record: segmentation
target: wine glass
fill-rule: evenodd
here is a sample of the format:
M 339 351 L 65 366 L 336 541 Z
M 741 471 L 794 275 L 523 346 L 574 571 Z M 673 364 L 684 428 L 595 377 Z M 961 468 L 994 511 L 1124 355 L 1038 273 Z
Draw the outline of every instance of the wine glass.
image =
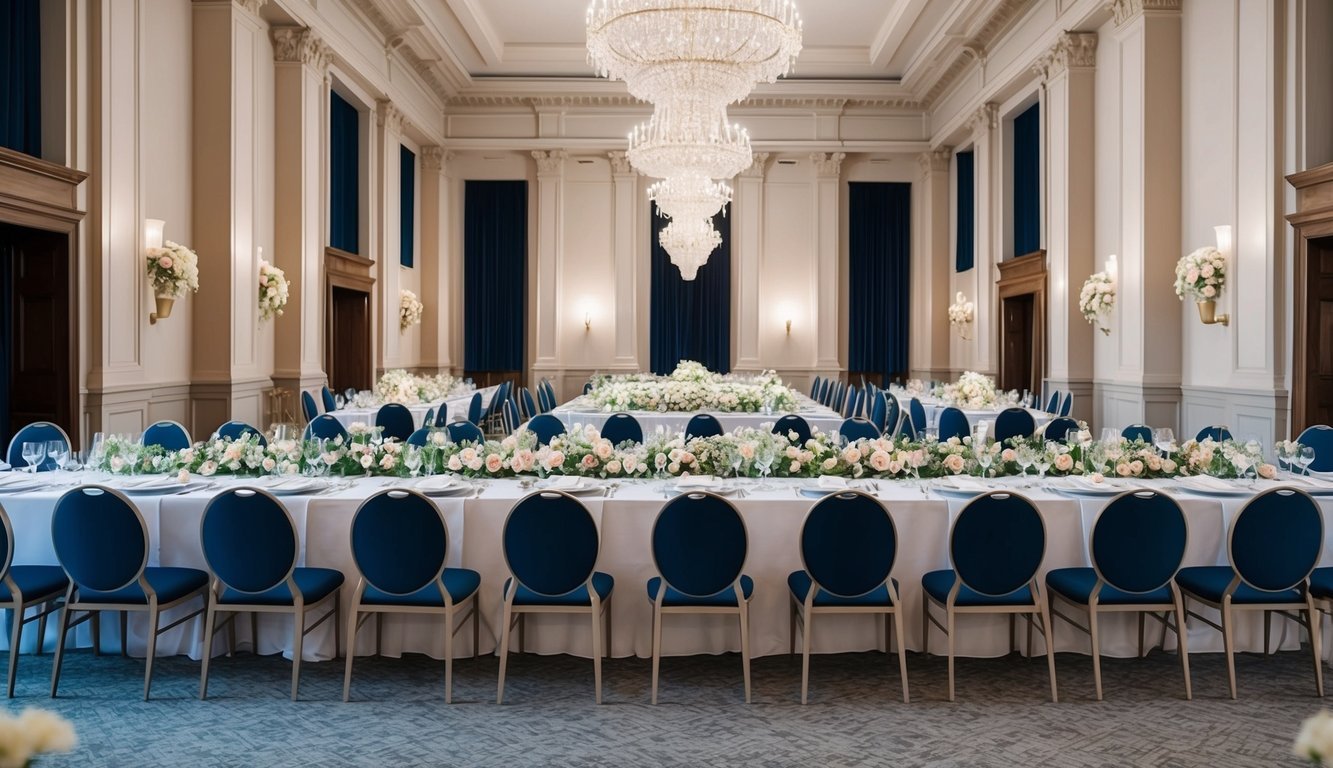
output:
M 25 468 L 29 473 L 34 473 L 38 470 L 38 465 L 45 457 L 45 444 L 41 442 L 23 442 L 21 452 L 22 457 L 29 466 Z
M 305 463 L 305 475 L 312 477 L 319 475 L 319 465 L 322 464 L 321 453 L 321 444 L 319 439 L 312 436 L 309 440 L 305 441 L 302 446 L 302 452 Z
M 924 441 L 927 443 L 937 443 L 939 440 L 939 431 L 937 427 L 927 427 L 923 430 L 924 434 Z
M 756 448 L 754 462 L 760 473 L 761 481 L 759 485 L 759 490 L 767 490 L 767 485 L 766 480 L 772 464 L 776 457 L 776 450 L 772 442 L 762 440 Z
M 55 463 L 58 468 L 63 471 L 70 462 L 71 454 L 70 447 L 63 440 L 55 440 L 47 442 L 47 454 Z
M 1034 465 L 1039 473 L 1039 481 L 1044 481 L 1046 478 L 1046 474 L 1051 465 L 1051 451 L 1049 445 L 1044 445 L 1034 449 Z
M 1102 443 L 1109 445 L 1117 443 L 1120 437 L 1120 434 L 1115 428 L 1103 427 L 1100 433 L 1100 439 Z
M 1308 476 L 1310 473 L 1309 467 L 1315 461 L 1315 449 L 1311 446 L 1302 445 L 1296 458 L 1296 462 L 1301 468 L 1303 474 Z
M 403 453 L 403 464 L 409 471 L 411 477 L 416 478 L 424 458 L 423 452 L 420 447 L 413 445 L 408 445 Z
M 1168 428 L 1158 428 L 1153 430 L 1153 438 L 1154 446 L 1164 455 L 1168 454 L 1175 448 L 1175 439 L 1172 429 Z
M 1033 447 L 1026 443 L 1019 445 L 1015 452 L 1015 460 L 1019 467 L 1021 476 L 1026 476 L 1028 469 L 1034 464 L 1035 459 Z
M 103 458 L 105 442 L 105 436 L 103 432 L 95 432 L 91 441 L 85 465 L 96 467 L 100 464 Z

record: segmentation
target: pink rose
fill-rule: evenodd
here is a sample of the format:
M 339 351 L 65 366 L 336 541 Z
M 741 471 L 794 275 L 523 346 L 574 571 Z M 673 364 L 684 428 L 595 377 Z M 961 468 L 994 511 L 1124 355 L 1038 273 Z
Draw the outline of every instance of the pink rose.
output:
M 1202 291 L 1203 295 L 1210 298 L 1216 295 L 1216 289 L 1211 285 L 1206 285 Z
M 489 472 L 494 473 L 499 472 L 503 465 L 503 460 L 499 454 L 490 454 L 486 459 L 486 467 Z
M 1186 278 L 1187 283 L 1193 283 L 1197 281 L 1199 277 L 1199 271 L 1195 268 L 1191 268 L 1187 271 Z
M 943 461 L 944 468 L 954 474 L 959 474 L 964 470 L 965 463 L 961 455 L 955 454 L 949 454 Z
M 870 457 L 870 464 L 873 469 L 878 472 L 883 472 L 887 470 L 890 464 L 890 458 L 888 453 L 882 450 L 875 450 Z
M 553 470 L 562 466 L 564 462 L 565 458 L 564 454 L 560 451 L 554 451 L 546 458 L 546 465 L 548 470 Z
M 594 469 L 600 464 L 596 456 L 592 454 L 585 454 L 580 463 L 583 468 L 588 469 Z
M 1277 473 L 1275 465 L 1265 463 L 1260 465 L 1257 470 L 1259 477 L 1266 479 L 1274 479 Z
M 164 255 L 158 259 L 158 265 L 163 269 L 171 269 L 173 266 L 173 260 L 168 256 Z
M 1060 472 L 1067 472 L 1071 470 L 1073 466 L 1073 457 L 1069 454 L 1060 454 L 1055 457 L 1054 464 L 1054 468 Z

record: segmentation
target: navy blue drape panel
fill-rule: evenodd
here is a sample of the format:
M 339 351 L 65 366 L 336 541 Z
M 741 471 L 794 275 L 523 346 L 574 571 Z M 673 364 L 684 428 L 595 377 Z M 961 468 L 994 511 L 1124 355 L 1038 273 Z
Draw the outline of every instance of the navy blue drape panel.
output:
M 400 262 L 402 266 L 410 268 L 414 266 L 415 222 L 415 154 L 406 147 L 400 146 L 400 177 L 401 249 Z
M 0 145 L 29 155 L 41 157 L 40 97 L 41 93 L 40 60 L 40 0 L 0 0 Z
M 1041 217 L 1040 206 L 1041 185 L 1040 178 L 1040 119 L 1039 104 L 1035 104 L 1014 118 L 1013 167 L 1013 208 L 1014 256 L 1020 256 L 1039 250 Z
M 8 446 L 13 434 L 9 420 L 9 400 L 11 384 L 12 335 L 12 308 L 13 292 L 11 247 L 3 246 L 0 250 L 0 446 Z
M 652 372 L 659 374 L 670 373 L 681 360 L 693 360 L 701 363 L 713 372 L 726 373 L 730 371 L 730 308 L 731 294 L 730 221 L 725 208 L 714 217 L 713 224 L 723 240 L 700 269 L 694 281 L 684 281 L 659 240 L 659 234 L 670 221 L 656 213 L 656 206 L 651 206 L 651 256 L 650 353 Z
M 359 115 L 355 107 L 335 92 L 330 93 L 330 246 L 355 254 L 359 252 Z
M 526 298 L 528 194 L 526 181 L 470 181 L 465 181 L 464 200 L 464 364 L 467 371 L 521 371 L 524 367 L 524 338 Z
M 956 272 L 963 272 L 971 269 L 974 264 L 974 214 L 975 204 L 974 153 L 970 151 L 956 153 Z
M 911 212 L 911 185 L 907 183 L 854 183 L 849 183 L 849 363 L 851 371 L 879 373 L 884 387 L 894 377 L 906 374 L 908 367 L 910 308 Z

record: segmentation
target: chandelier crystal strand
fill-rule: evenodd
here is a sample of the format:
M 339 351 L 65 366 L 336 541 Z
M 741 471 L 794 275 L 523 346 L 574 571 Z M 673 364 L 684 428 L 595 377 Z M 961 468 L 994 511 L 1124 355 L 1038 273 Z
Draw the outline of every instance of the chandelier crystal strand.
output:
M 671 260 L 680 270 L 683 280 L 688 281 L 695 279 L 699 268 L 705 264 L 711 254 L 721 243 L 721 236 L 713 227 L 711 221 L 699 219 L 674 219 L 659 233 L 659 242 L 671 255 Z
M 703 119 L 685 119 L 683 111 L 664 105 L 658 107 L 649 121 L 636 127 L 629 137 L 628 159 L 636 169 L 648 176 L 664 178 L 680 172 L 717 179 L 731 178 L 752 164 L 752 152 L 748 133 L 742 126 L 727 123 L 725 109 L 721 109 Z
M 672 220 L 693 219 L 710 219 L 731 201 L 733 192 L 729 185 L 699 176 L 673 176 L 653 184 L 648 190 L 648 195 L 665 217 Z

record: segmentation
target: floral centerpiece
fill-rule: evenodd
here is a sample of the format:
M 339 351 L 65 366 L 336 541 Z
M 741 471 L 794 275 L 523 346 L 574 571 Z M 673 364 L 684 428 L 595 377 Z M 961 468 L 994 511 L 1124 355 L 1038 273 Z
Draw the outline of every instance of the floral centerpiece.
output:
M 402 289 L 400 293 L 400 305 L 399 309 L 400 327 L 400 332 L 405 331 L 410 327 L 421 322 L 424 306 L 412 290 Z
M 1226 282 L 1226 265 L 1225 256 L 1216 248 L 1208 246 L 1198 249 L 1181 258 L 1176 265 L 1174 289 L 1177 295 L 1182 300 L 1188 298 L 1197 302 L 1202 321 L 1207 324 L 1218 322 L 1225 324 L 1225 316 L 1215 318 L 1215 301 L 1223 290 Z
M 162 247 L 147 248 L 147 276 L 153 287 L 155 296 L 174 299 L 184 296 L 186 292 L 195 292 L 199 289 L 198 258 L 193 251 L 186 247 L 171 241 L 166 241 Z
M 966 329 L 974 320 L 974 303 L 967 300 L 963 292 L 959 291 L 956 295 L 955 302 L 948 307 L 948 317 L 951 326 L 957 329 L 961 338 L 968 340 Z
M 966 410 L 989 410 L 998 407 L 1001 403 L 994 381 L 991 377 L 972 371 L 967 371 L 962 374 L 957 382 L 942 385 L 936 389 L 935 396 L 946 405 Z
M 1083 284 L 1079 298 L 1079 309 L 1086 320 L 1107 335 L 1111 332 L 1109 327 L 1103 324 L 1102 320 L 1114 307 L 1117 295 L 1116 282 L 1105 272 L 1097 272 L 1089 277 Z
M 0 768 L 22 768 L 33 765 L 36 758 L 44 754 L 71 752 L 77 745 L 77 737 L 71 724 L 64 718 L 50 711 L 27 707 L 18 715 L 0 714 Z
M 373 402 L 366 402 L 366 406 L 388 403 L 397 403 L 407 405 L 416 405 L 426 403 L 435 403 L 466 392 L 468 388 L 464 381 L 444 373 L 431 376 L 415 375 L 403 369 L 393 369 L 384 373 L 377 382 L 373 391 Z
M 634 410 L 668 412 L 716 411 L 721 412 L 774 412 L 794 409 L 796 401 L 794 394 L 773 371 L 764 371 L 746 381 L 732 379 L 709 371 L 698 362 L 682 361 L 672 373 L 664 378 L 639 374 L 601 377 L 593 382 L 593 387 L 587 396 L 590 402 L 607 412 Z
M 258 302 L 261 321 L 266 321 L 283 314 L 283 310 L 289 299 L 289 282 L 286 278 L 283 270 L 260 258 L 259 262 L 258 283 Z

